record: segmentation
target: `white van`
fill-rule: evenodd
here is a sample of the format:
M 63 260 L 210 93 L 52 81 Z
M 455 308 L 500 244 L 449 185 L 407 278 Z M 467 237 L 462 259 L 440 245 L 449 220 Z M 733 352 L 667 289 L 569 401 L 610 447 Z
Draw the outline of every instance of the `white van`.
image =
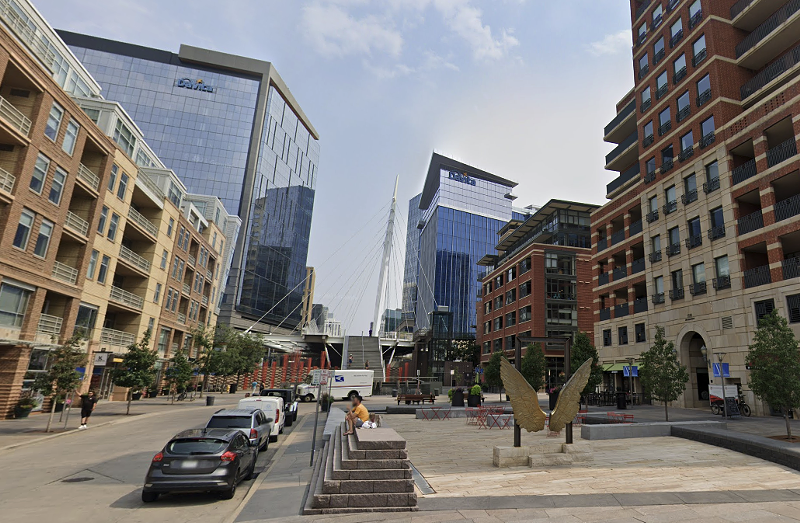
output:
M 352 394 L 357 393 L 363 397 L 371 397 L 373 384 L 374 374 L 374 370 L 335 370 L 333 376 L 330 380 L 327 386 L 323 386 L 322 392 L 325 393 L 329 390 L 332 397 L 337 398 L 348 399 Z M 318 368 L 309 373 L 302 384 L 297 385 L 297 396 L 304 401 L 309 402 L 315 400 L 318 391 L 320 372 Z
M 238 404 L 239 408 L 255 407 L 260 409 L 269 417 L 275 420 L 270 437 L 271 442 L 277 441 L 278 435 L 283 433 L 285 424 L 285 416 L 283 398 L 278 396 L 255 396 L 241 399 Z

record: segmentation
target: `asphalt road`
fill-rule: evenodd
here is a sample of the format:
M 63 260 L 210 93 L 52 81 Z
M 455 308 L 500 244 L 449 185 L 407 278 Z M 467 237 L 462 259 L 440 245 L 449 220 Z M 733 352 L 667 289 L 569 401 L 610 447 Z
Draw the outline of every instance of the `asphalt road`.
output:
M 1 453 L 0 460 L 0 520 L 12 522 L 25 521 L 64 523 L 156 522 L 222 522 L 237 508 L 252 484 L 253 480 L 241 483 L 234 499 L 223 501 L 210 494 L 173 494 L 161 497 L 157 502 L 145 505 L 141 501 L 141 486 L 151 459 L 174 434 L 184 429 L 202 426 L 218 407 L 198 406 L 133 418 L 122 423 L 88 429 Z M 277 443 L 271 443 L 267 451 L 260 453 L 256 472 L 262 472 L 296 425 L 287 428 Z M 312 409 L 301 405 L 300 416 Z

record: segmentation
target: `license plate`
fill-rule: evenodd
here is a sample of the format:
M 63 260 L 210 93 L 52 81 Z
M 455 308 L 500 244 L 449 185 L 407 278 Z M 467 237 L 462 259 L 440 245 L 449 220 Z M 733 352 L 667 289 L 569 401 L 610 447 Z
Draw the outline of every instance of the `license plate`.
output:
M 199 461 L 195 460 L 186 460 L 182 462 L 182 468 L 192 469 L 193 468 L 197 468 L 199 465 Z

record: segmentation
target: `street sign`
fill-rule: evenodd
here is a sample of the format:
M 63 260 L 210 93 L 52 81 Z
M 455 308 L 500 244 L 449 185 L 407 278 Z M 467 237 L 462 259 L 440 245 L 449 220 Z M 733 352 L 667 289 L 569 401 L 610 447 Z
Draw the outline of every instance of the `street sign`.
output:
M 722 363 L 722 371 L 723 377 L 729 378 L 730 376 L 729 367 L 729 363 Z M 721 377 L 720 370 L 720 363 L 713 363 L 713 373 L 714 377 Z
M 631 367 L 629 366 L 624 366 L 623 369 L 623 373 L 624 377 L 631 377 Z M 638 366 L 632 366 L 633 372 L 632 376 L 634 377 L 638 377 Z
M 111 353 L 107 352 L 95 352 L 94 355 L 94 366 L 98 367 L 107 365 L 108 359 Z

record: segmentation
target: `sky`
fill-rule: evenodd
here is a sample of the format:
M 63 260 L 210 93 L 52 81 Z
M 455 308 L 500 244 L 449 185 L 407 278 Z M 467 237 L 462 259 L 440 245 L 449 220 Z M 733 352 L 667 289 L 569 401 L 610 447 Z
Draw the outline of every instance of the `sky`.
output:
M 399 177 L 397 226 L 404 225 L 410 198 L 420 192 L 433 150 L 518 183 L 516 205 L 542 204 L 552 198 L 604 204 L 605 186 L 616 174 L 604 170 L 604 156 L 615 146 L 602 142 L 603 128 L 615 115 L 615 105 L 633 87 L 629 2 L 620 0 L 243 0 L 178 2 L 174 0 L 104 0 L 100 9 L 96 0 L 33 0 L 36 6 L 53 27 L 176 52 L 183 43 L 272 62 L 320 135 L 321 154 L 308 262 L 317 269 L 316 302 L 328 305 L 353 335 L 369 328 L 375 304 L 380 244 L 395 181 Z M 405 230 L 398 230 L 384 307 L 399 308 Z

